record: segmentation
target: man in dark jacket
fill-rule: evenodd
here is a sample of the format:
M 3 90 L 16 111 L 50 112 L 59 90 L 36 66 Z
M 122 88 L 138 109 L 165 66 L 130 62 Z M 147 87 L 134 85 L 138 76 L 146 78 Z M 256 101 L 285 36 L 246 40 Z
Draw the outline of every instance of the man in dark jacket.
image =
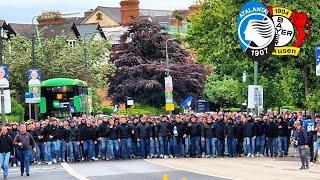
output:
M 186 128 L 185 123 L 182 122 L 182 117 L 179 115 L 176 116 L 176 120 L 173 124 L 173 156 L 176 157 L 181 157 L 183 152 L 182 153 L 183 143 L 183 136 L 184 136 L 186 132 Z
M 287 141 L 288 125 L 287 123 L 282 116 L 280 118 L 279 116 L 278 125 L 278 142 L 280 157 L 283 157 L 285 153 L 286 155 L 287 153 Z
M 244 139 L 243 130 L 243 124 L 241 118 L 242 117 L 237 117 L 236 124 L 236 137 L 237 145 L 236 150 L 237 154 L 239 157 L 242 156 L 243 152 L 243 143 Z
M 56 144 L 57 128 L 54 124 L 54 119 L 50 119 L 49 124 L 44 128 L 45 140 L 45 148 L 46 160 L 50 166 L 52 164 L 52 160 L 54 164 L 55 163 L 57 162 L 55 158 L 57 153 L 56 153 L 55 149 L 56 151 L 57 142 Z
M 95 148 L 94 144 L 96 144 L 97 143 L 96 132 L 95 128 L 92 125 L 92 121 L 91 119 L 87 119 L 86 122 L 86 126 L 83 127 L 80 131 L 80 138 L 81 142 L 83 145 L 83 155 L 86 161 L 91 160 L 93 160 L 94 162 L 95 157 L 94 159 L 95 152 Z
M 201 129 L 201 125 L 197 121 L 197 117 L 194 115 L 193 114 L 191 118 L 191 122 L 188 126 L 187 129 L 190 135 L 190 142 L 191 140 L 190 149 L 190 153 L 191 157 L 201 157 L 200 144 Z
M 257 156 L 264 157 L 265 143 L 265 133 L 266 129 L 264 121 L 265 120 L 266 122 L 267 116 L 264 116 L 263 119 L 260 117 L 257 118 L 256 127 L 256 148 Z
M 16 167 L 16 166 L 18 162 L 18 159 L 17 148 L 14 144 L 13 148 L 14 148 L 13 154 L 11 155 L 12 159 L 11 157 L 10 162 L 11 166 Z M 13 141 L 15 137 L 18 133 L 18 125 L 17 123 L 13 123 L 12 126 L 12 128 L 9 132 L 9 134 L 12 139 L 12 141 Z
M 204 126 L 203 129 L 202 135 L 205 139 L 206 149 L 205 157 L 208 158 L 212 157 L 216 157 L 216 144 L 217 138 L 215 137 L 214 130 L 214 126 L 213 119 L 212 117 L 208 117 L 207 122 Z
M 107 156 L 107 131 L 108 123 L 108 119 L 105 117 L 100 125 L 99 125 L 98 129 L 99 139 L 98 137 L 99 143 L 99 147 L 101 155 L 101 158 L 105 160 Z
M 6 180 L 7 180 L 8 173 L 9 167 L 9 161 L 10 155 L 13 151 L 13 143 L 12 139 L 8 134 L 8 128 L 5 126 L 1 128 L 0 137 L 0 167 L 2 167 L 3 171 L 3 179 Z
M 167 116 L 162 116 L 161 122 L 159 122 L 156 126 L 156 134 L 157 134 L 159 138 L 160 148 L 160 158 L 168 158 L 169 151 L 168 148 L 168 138 L 170 135 L 170 125 L 169 120 Z
M 224 148 L 223 148 L 225 145 L 225 122 L 223 121 L 223 117 L 221 117 L 215 122 L 214 127 L 215 132 L 214 133 L 217 139 L 217 151 L 219 157 L 220 155 L 220 157 L 224 155 Z
M 277 124 L 275 122 L 273 117 L 271 117 L 270 116 L 269 121 L 266 126 L 266 135 L 268 148 L 270 157 L 274 157 L 276 152 L 275 149 L 276 151 L 276 147 L 277 131 Z
M 109 122 L 109 124 L 106 131 L 108 142 L 107 149 L 108 147 L 108 159 L 111 160 L 115 159 L 119 159 L 119 140 L 118 142 L 119 136 L 118 131 L 116 125 L 115 126 L 115 122 L 112 118 Z
M 134 131 L 131 126 L 127 124 L 127 118 L 123 116 L 121 117 L 120 118 L 120 125 L 117 126 L 118 133 L 119 137 L 119 139 L 121 146 L 121 158 L 125 158 L 124 159 L 131 157 L 129 156 L 132 156 L 132 142 L 131 135 L 134 134 Z
M 236 141 L 236 138 L 235 140 L 236 134 L 236 128 L 232 119 L 230 118 L 228 118 L 227 123 L 225 127 L 225 133 L 227 140 L 228 153 L 230 157 L 235 157 L 236 152 L 235 148 L 236 144 L 235 145 Z
M 29 168 L 31 160 L 32 152 L 36 152 L 35 143 L 35 142 L 31 134 L 27 132 L 27 128 L 26 125 L 20 125 L 19 130 L 20 130 L 18 135 L 15 138 L 13 143 L 17 145 L 18 153 L 20 158 L 21 166 L 20 168 L 21 172 L 21 176 L 23 176 L 25 171 L 27 176 L 30 176 L 29 172 Z
M 78 127 L 76 125 L 74 121 L 70 122 L 70 126 L 67 128 L 67 132 L 68 152 L 68 161 L 73 162 L 79 161 L 80 155 L 80 131 Z
M 250 117 L 244 119 L 244 128 L 243 128 L 245 140 L 246 145 L 246 149 L 247 157 L 254 157 L 255 147 L 255 129 L 253 119 Z
M 296 129 L 294 136 L 297 147 L 301 161 L 301 165 L 300 170 L 307 169 L 309 168 L 308 163 L 308 159 L 306 154 L 306 150 L 308 146 L 308 137 L 307 132 L 306 130 L 302 128 L 300 121 L 295 121 L 294 125 Z
M 45 152 L 44 151 L 44 128 L 42 128 L 40 122 L 36 122 L 35 124 L 35 128 L 31 133 L 36 143 L 36 147 L 37 151 L 36 152 L 35 161 L 38 162 L 38 166 L 39 165 L 45 160 L 44 157 Z
M 144 115 L 141 117 L 141 121 L 137 126 L 137 135 L 138 139 L 137 140 L 140 145 L 140 154 L 141 158 L 147 159 L 145 158 L 150 158 L 150 137 L 151 131 L 150 126 L 147 122 L 148 116 Z
M 56 155 L 56 159 L 60 162 L 64 162 L 66 157 L 66 145 L 67 135 L 67 131 L 64 126 L 64 122 L 62 121 L 60 121 L 57 130 L 57 136 Z

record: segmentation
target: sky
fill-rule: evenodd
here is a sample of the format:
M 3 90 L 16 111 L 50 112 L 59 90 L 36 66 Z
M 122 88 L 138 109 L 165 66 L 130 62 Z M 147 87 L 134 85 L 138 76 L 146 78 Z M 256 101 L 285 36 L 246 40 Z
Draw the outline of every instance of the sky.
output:
M 45 11 L 58 11 L 62 13 L 75 13 L 73 12 L 80 13 L 72 16 L 82 16 L 84 11 L 91 9 L 94 9 L 98 6 L 121 7 L 119 4 L 120 0 L 0 0 L 0 19 L 4 19 L 8 23 L 31 23 L 33 17 L 40 14 Z M 180 9 L 186 9 L 196 1 L 194 0 L 140 0 L 140 8 L 151 9 L 171 10 Z

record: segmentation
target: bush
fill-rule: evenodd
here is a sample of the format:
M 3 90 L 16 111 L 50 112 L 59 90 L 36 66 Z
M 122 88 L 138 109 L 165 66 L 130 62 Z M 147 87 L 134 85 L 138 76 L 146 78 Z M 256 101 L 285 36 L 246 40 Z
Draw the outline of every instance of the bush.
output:
M 145 106 L 138 104 L 137 104 L 132 108 L 131 108 L 124 110 L 120 110 L 120 115 L 144 115 L 142 114 L 151 115 L 159 115 L 166 114 L 165 110 L 164 108 L 160 108 L 149 106 Z
M 102 114 L 107 115 L 111 115 L 113 112 L 113 106 L 103 106 L 102 109 Z
M 6 116 L 7 118 L 8 123 L 16 122 L 20 123 L 23 122 L 24 118 L 25 110 L 23 106 L 24 105 L 19 104 L 17 100 L 13 98 L 11 98 L 11 108 L 12 110 L 10 114 Z

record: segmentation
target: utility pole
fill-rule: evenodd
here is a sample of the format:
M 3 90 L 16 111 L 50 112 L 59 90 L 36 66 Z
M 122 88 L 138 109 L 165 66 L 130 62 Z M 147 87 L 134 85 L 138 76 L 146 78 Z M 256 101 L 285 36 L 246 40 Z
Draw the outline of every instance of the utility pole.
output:
M 171 104 L 172 103 L 173 104 L 173 100 L 172 90 L 173 88 L 172 79 L 170 75 L 169 68 L 169 60 L 168 47 L 168 43 L 169 41 L 173 41 L 177 39 L 173 38 L 170 38 L 166 40 L 165 49 L 166 47 L 166 74 L 165 83 L 167 78 L 170 79 L 171 83 L 170 83 L 172 87 L 170 88 L 172 89 L 167 91 L 165 88 L 165 92 L 166 94 L 169 93 L 167 94 L 171 93 L 172 100 L 169 101 L 168 101 L 167 97 L 166 100 L 166 106 Z M 173 114 L 172 113 L 171 109 L 170 111 L 169 109 L 169 115 Z M 166 109 L 168 110 L 167 107 Z M 171 101 L 172 101 L 172 102 L 169 102 Z
M 0 103 L 2 118 L 2 125 L 5 125 L 6 123 L 4 104 L 5 104 L 4 101 L 4 91 L 2 87 L 0 90 Z M 1 33 L 0 38 L 0 65 L 3 65 L 3 38 Z
M 256 92 L 256 87 L 258 84 L 258 61 L 254 61 L 254 82 L 255 90 Z M 258 101 L 256 102 L 255 103 L 255 107 L 254 112 L 258 117 L 259 115 L 259 103 L 258 105 L 259 99 L 259 95 L 258 98 L 254 101 Z M 256 93 L 259 93 L 258 89 Z

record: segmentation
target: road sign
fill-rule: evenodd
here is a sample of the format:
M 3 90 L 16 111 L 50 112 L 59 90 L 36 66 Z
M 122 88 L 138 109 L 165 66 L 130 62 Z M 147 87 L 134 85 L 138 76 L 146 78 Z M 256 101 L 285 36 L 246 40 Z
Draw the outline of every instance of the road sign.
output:
M 166 77 L 165 78 L 165 91 L 173 91 L 173 86 L 172 77 L 170 76 Z
M 258 85 L 257 86 L 253 85 L 249 85 L 248 88 L 248 108 L 253 109 L 257 108 L 262 109 L 263 109 L 263 87 Z
M 320 76 L 320 45 L 316 46 L 316 75 L 319 76 Z
M 205 100 L 198 100 L 197 103 L 197 111 L 200 112 L 208 112 L 209 110 L 209 102 Z
M 174 111 L 174 104 L 172 103 L 167 103 L 166 106 L 166 111 Z
M 0 68 L 0 88 L 4 89 L 5 88 L 9 88 L 9 83 L 8 79 L 9 73 L 8 66 L 6 65 L 1 65 Z
M 38 103 L 40 102 L 41 86 L 41 73 L 40 69 L 38 69 L 32 68 L 34 69 L 29 69 L 27 73 L 28 79 L 29 93 L 32 93 L 33 95 L 32 99 L 28 100 L 29 103 Z

